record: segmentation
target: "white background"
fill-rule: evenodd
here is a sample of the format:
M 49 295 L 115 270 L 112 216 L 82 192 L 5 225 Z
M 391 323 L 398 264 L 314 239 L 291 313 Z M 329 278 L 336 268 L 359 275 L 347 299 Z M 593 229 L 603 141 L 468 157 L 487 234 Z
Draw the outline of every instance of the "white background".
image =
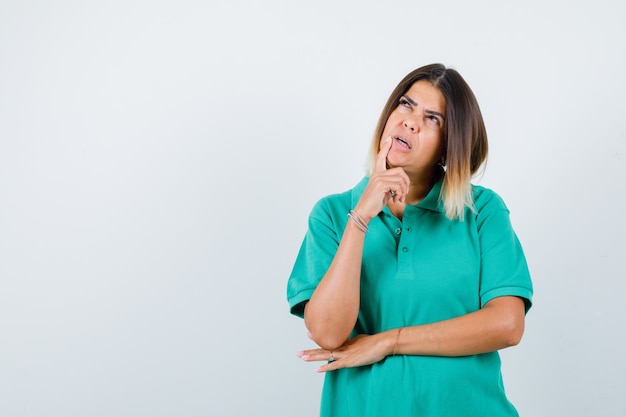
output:
M 506 201 L 529 261 L 536 292 L 523 344 L 503 352 L 505 385 L 522 416 L 625 416 L 624 320 L 626 203 L 625 30 L 624 4 L 618 1 L 526 1 L 513 4 L 497 1 L 231 1 L 1 1 L 0 6 L 0 416 L 317 416 L 322 377 L 295 356 L 295 351 L 310 346 L 302 321 L 289 315 L 284 289 L 314 202 L 324 195 L 348 189 L 362 177 L 365 156 L 378 114 L 392 88 L 411 69 L 437 61 L 460 70 L 478 97 L 490 136 L 490 157 L 485 176 L 474 181 L 497 191 Z

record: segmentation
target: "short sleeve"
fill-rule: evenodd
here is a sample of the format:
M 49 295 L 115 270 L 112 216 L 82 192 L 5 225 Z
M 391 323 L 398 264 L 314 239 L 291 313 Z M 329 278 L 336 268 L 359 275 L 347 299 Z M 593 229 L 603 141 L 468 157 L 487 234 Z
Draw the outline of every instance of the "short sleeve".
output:
M 527 312 L 532 304 L 533 289 L 527 262 L 520 242 L 510 222 L 509 211 L 500 197 L 492 191 L 485 189 L 476 199 L 476 218 L 481 251 L 480 298 L 482 307 L 492 299 L 503 296 L 515 296 L 520 297 L 524 300 Z
M 336 253 L 340 239 L 338 231 L 338 226 L 332 217 L 326 201 L 321 199 L 314 207 L 309 217 L 308 228 L 289 278 L 287 288 L 287 298 L 291 313 L 299 317 L 304 317 L 304 306 L 327 271 Z

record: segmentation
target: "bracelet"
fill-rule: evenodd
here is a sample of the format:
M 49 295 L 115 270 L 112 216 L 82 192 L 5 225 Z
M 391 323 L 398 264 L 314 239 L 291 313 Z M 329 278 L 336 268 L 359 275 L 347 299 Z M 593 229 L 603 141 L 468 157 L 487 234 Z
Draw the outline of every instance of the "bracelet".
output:
M 403 328 L 401 327 L 400 329 L 399 327 L 396 336 L 396 338 L 393 350 L 393 355 L 391 356 L 395 356 L 398 345 L 400 334 Z
M 365 233 L 367 233 L 369 229 L 368 226 L 360 215 L 354 210 L 350 210 L 350 211 L 347 215 L 356 225 L 357 227 Z

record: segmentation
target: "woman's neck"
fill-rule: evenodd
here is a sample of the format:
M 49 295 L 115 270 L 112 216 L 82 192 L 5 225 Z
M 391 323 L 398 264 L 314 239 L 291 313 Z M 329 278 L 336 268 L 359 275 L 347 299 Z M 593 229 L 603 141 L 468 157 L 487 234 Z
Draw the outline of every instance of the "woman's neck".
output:
M 428 194 L 431 189 L 435 183 L 440 177 L 437 171 L 431 171 L 430 173 L 426 174 L 411 176 L 409 174 L 410 183 L 409 187 L 409 191 L 406 198 L 406 203 L 412 205 L 417 204 L 423 200 Z

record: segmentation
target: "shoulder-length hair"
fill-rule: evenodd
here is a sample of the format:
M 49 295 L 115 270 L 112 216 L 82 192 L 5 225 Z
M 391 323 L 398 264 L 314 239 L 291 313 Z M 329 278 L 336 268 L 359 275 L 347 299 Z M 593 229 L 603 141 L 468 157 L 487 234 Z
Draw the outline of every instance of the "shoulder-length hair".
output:
M 441 193 L 445 213 L 448 218 L 463 221 L 465 206 L 474 209 L 472 194 L 471 178 L 479 169 L 487 157 L 488 145 L 486 130 L 478 102 L 469 86 L 458 72 L 441 64 L 431 64 L 417 69 L 408 74 L 396 87 L 391 94 L 378 120 L 368 156 L 368 173 L 371 175 L 379 149 L 381 137 L 390 114 L 397 108 L 401 98 L 416 81 L 426 80 L 442 92 L 446 103 L 446 117 L 443 130 L 444 152 L 442 163 L 444 167 L 443 182 Z

